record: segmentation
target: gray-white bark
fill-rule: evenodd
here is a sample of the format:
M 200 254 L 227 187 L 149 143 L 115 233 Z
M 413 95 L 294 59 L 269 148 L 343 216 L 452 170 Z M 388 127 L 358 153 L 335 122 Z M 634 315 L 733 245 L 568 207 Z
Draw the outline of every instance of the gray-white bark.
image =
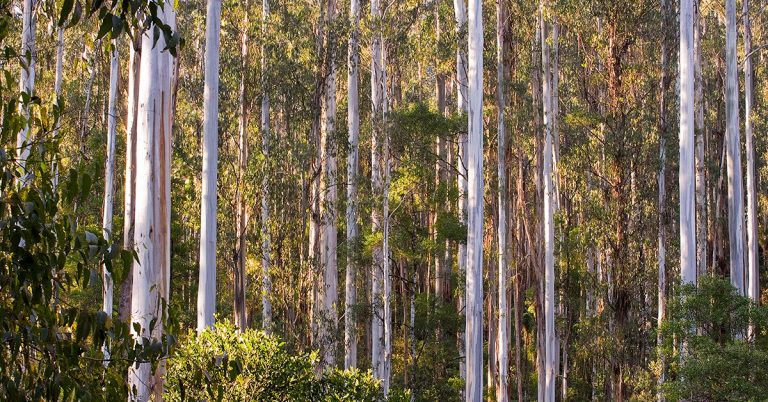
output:
M 467 222 L 468 226 L 466 272 L 466 342 L 465 347 L 466 369 L 466 380 L 465 397 L 467 401 L 478 402 L 482 401 L 483 379 L 483 279 L 482 271 L 483 257 L 484 180 L 483 173 L 483 117 L 482 113 L 483 93 L 483 43 L 482 0 L 470 0 L 468 6 L 468 26 L 469 30 L 468 47 L 468 140 L 466 153 L 467 159 Z
M 360 4 L 359 0 L 351 0 L 349 15 L 352 31 L 348 45 L 348 145 L 349 149 L 347 157 L 347 204 L 346 208 L 347 242 L 347 262 L 345 284 L 345 369 L 357 367 L 357 342 L 356 319 L 354 311 L 354 307 L 357 301 L 356 276 L 358 259 L 357 254 L 358 236 L 357 209 L 358 197 L 359 145 L 359 127 L 360 123 L 359 108 L 359 65 L 360 61 L 359 48 L 359 38 Z
M 679 147 L 680 151 L 679 176 L 680 200 L 680 253 L 681 275 L 683 283 L 696 283 L 696 259 L 695 208 L 694 204 L 695 188 L 694 145 L 694 63 L 693 0 L 681 0 L 680 7 L 680 53 L 679 68 L 680 84 Z
M 34 12 L 36 0 L 23 0 L 22 35 L 22 39 L 21 54 L 23 62 L 21 70 L 20 90 L 25 93 L 30 97 L 34 94 L 36 62 L 35 28 L 36 24 L 36 17 Z M 17 134 L 17 152 L 18 164 L 23 172 L 19 182 L 22 185 L 27 185 L 31 178 L 31 174 L 25 171 L 26 163 L 29 156 L 30 149 L 29 144 L 29 124 L 25 123 L 23 127 Z M 19 105 L 21 115 L 28 120 L 29 116 L 29 109 L 22 101 Z
M 753 83 L 754 74 L 751 54 L 752 50 L 751 27 L 749 15 L 749 0 L 743 0 L 743 23 L 744 31 L 743 36 L 746 58 L 744 62 L 745 104 L 745 127 L 747 170 L 746 175 L 747 197 L 747 253 L 748 257 L 747 284 L 747 296 L 755 302 L 759 302 L 760 295 L 759 280 L 759 265 L 757 219 L 757 186 L 755 172 L 755 151 L 753 141 L 753 130 L 752 115 L 754 102 L 753 95 L 754 88 Z M 754 331 L 754 327 L 750 326 L 750 337 Z
M 261 220 L 262 252 L 262 312 L 263 328 L 269 332 L 272 326 L 272 306 L 271 302 L 272 292 L 272 285 L 270 269 L 271 265 L 270 252 L 271 237 L 269 229 L 269 218 L 270 214 L 269 197 L 268 175 L 264 174 L 262 181 Z M 261 120 L 262 144 L 262 152 L 266 161 L 269 161 L 269 150 L 270 122 L 269 113 L 270 105 L 267 81 L 267 50 L 266 45 L 262 45 L 261 53 L 262 83 Z M 269 16 L 269 0 L 263 0 L 262 13 L 262 32 L 266 35 Z
M 241 64 L 239 94 L 239 109 L 238 140 L 239 144 L 238 167 L 238 185 L 236 195 L 236 258 L 233 285 L 233 304 L 234 322 L 238 332 L 248 327 L 247 316 L 247 306 L 245 302 L 247 285 L 246 271 L 247 251 L 247 231 L 250 208 L 246 204 L 244 194 L 246 186 L 246 175 L 249 153 L 247 122 L 246 82 L 248 63 L 248 43 L 249 1 L 245 0 L 244 5 L 245 12 L 241 37 Z
M 203 156 L 202 177 L 200 245 L 200 266 L 198 288 L 197 311 L 197 329 L 198 333 L 213 325 L 216 308 L 217 195 L 218 132 L 219 61 L 221 0 L 210 0 L 207 5 L 205 59 L 204 111 L 203 124 L 204 129 L 202 152 Z
M 498 346 L 497 351 L 498 383 L 496 399 L 499 402 L 505 402 L 509 401 L 508 388 L 508 357 L 509 339 L 507 323 L 508 312 L 507 293 L 508 272 L 507 255 L 507 221 L 508 199 L 507 195 L 506 138 L 505 113 L 506 103 L 504 91 L 505 86 L 504 57 L 505 40 L 504 36 L 506 12 L 504 2 L 500 0 L 497 4 L 497 22 L 496 26 L 497 54 L 496 66 L 497 70 L 497 130 L 498 140 L 497 163 L 498 185 L 497 193 L 498 199 L 498 293 Z
M 730 271 L 731 283 L 741 295 L 745 295 L 744 280 L 744 215 L 743 194 L 739 118 L 739 99 L 737 53 L 737 37 L 736 0 L 726 0 L 726 76 L 725 80 L 726 90 L 726 129 L 727 153 L 726 157 L 727 173 L 728 205 L 728 225 L 730 252 Z

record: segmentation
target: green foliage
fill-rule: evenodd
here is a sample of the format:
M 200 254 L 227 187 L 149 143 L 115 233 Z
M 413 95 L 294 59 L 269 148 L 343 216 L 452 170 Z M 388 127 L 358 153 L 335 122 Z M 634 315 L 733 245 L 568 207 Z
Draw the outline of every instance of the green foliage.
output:
M 768 340 L 764 331 L 768 324 L 768 308 L 751 303 L 748 298 L 738 295 L 728 280 L 710 277 L 701 278 L 698 288 L 687 284 L 682 289 L 682 294 L 674 302 L 672 319 L 663 327 L 666 342 L 662 351 L 668 355 L 668 361 L 682 363 L 672 365 L 674 380 L 668 383 L 665 391 L 670 400 L 709 401 L 734 401 L 763 400 L 768 393 Z M 757 328 L 753 341 L 746 338 L 747 329 L 751 323 Z M 679 352 L 682 348 L 685 354 L 681 358 Z M 673 340 L 680 340 L 676 346 Z
M 291 355 L 277 336 L 266 335 L 263 331 L 250 330 L 237 334 L 233 325 L 221 321 L 215 328 L 204 331 L 198 336 L 190 332 L 186 341 L 181 343 L 170 360 L 167 375 L 167 401 L 200 400 L 253 401 L 291 401 L 302 400 L 325 401 L 375 401 L 381 399 L 379 385 L 370 374 L 354 370 L 346 371 L 333 370 L 318 378 L 315 369 L 318 359 L 317 353 L 302 355 Z

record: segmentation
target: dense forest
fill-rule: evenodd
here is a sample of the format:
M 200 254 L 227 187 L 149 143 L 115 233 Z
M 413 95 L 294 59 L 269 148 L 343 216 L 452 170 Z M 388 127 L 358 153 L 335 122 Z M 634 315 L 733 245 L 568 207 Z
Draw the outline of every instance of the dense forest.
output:
M 246 401 L 756 401 L 768 399 L 768 298 L 765 254 L 768 238 L 768 143 L 761 134 L 768 129 L 768 2 L 759 0 L 293 0 L 0 0 L 0 399 L 11 401 Z

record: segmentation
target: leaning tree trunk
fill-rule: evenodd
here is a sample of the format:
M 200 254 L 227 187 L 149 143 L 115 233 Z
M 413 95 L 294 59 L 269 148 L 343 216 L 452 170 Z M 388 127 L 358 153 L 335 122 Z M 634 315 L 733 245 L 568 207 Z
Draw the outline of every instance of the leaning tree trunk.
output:
M 108 107 L 107 147 L 105 173 L 105 183 L 103 211 L 103 222 L 102 227 L 104 239 L 110 244 L 112 238 L 113 224 L 114 189 L 115 161 L 116 122 L 117 118 L 116 113 L 117 91 L 119 71 L 118 52 L 115 40 L 111 45 L 111 54 Z M 103 296 L 103 305 L 102 309 L 108 317 L 112 317 L 113 305 L 113 284 L 112 273 L 108 271 L 106 265 L 102 266 Z M 107 345 L 104 350 L 105 354 L 105 359 L 109 360 L 109 350 Z
M 271 331 L 273 323 L 271 298 L 272 294 L 272 284 L 270 270 L 271 265 L 270 252 L 271 237 L 269 229 L 269 217 L 270 213 L 268 175 L 264 174 L 262 181 L 261 220 L 262 252 L 262 326 L 267 332 Z M 270 125 L 269 112 L 270 106 L 267 77 L 267 46 L 262 44 L 261 55 L 262 81 L 261 125 L 262 139 L 262 152 L 268 167 L 269 161 L 269 147 Z M 262 33 L 266 36 L 269 13 L 269 0 L 264 0 L 262 10 Z M 243 285 L 243 312 L 245 310 L 245 285 Z M 243 284 L 245 280 L 245 272 L 243 272 Z
M 144 54 L 141 61 L 138 100 L 136 140 L 136 182 L 145 184 L 136 188 L 136 195 L 134 242 L 138 257 L 133 266 L 131 318 L 131 333 L 137 343 L 141 344 L 148 339 L 160 343 L 163 330 L 163 316 L 168 302 L 170 242 L 170 235 L 168 222 L 170 209 L 170 195 L 168 183 L 170 176 L 170 121 L 166 102 L 169 90 L 168 79 L 170 56 L 160 52 L 166 46 L 162 37 L 155 45 L 151 29 L 142 33 L 141 37 Z M 142 402 L 150 400 L 150 394 L 162 395 L 162 363 L 157 367 L 156 376 L 152 375 L 152 364 L 147 361 L 129 366 L 128 383 L 131 399 Z M 174 17 L 171 11 L 166 11 L 160 18 L 167 21 Z
M 23 61 L 21 71 L 20 90 L 25 93 L 31 98 L 34 92 L 36 61 L 36 51 L 35 40 L 36 18 L 34 11 L 36 2 L 35 0 L 23 0 L 22 37 L 21 53 Z M 22 186 L 26 186 L 32 178 L 31 173 L 26 172 L 26 162 L 29 156 L 30 149 L 29 142 L 29 123 L 27 121 L 17 135 L 17 154 L 18 161 L 22 174 L 19 182 Z M 30 119 L 29 106 L 21 101 L 19 105 L 21 115 L 26 119 Z
M 744 217 L 743 192 L 740 141 L 738 100 L 739 96 L 738 81 L 736 1 L 732 0 L 726 0 L 726 75 L 725 79 L 726 93 L 726 130 L 727 152 L 726 163 L 727 169 L 728 207 L 728 224 L 730 253 L 730 274 L 731 282 L 740 295 L 745 295 L 744 280 L 744 226 Z
M 347 260 L 345 287 L 345 369 L 357 368 L 357 341 L 356 320 L 354 309 L 357 299 L 356 279 L 358 259 L 358 228 L 357 217 L 359 156 L 359 129 L 360 121 L 359 98 L 359 65 L 360 61 L 359 48 L 359 38 L 360 4 L 359 0 L 351 0 L 349 15 L 352 31 L 348 45 L 348 145 L 349 149 L 347 157 L 347 204 L 346 208 Z
M 749 15 L 749 0 L 743 0 L 744 49 L 746 56 L 744 64 L 745 102 L 745 127 L 747 170 L 746 174 L 747 196 L 747 252 L 748 256 L 747 289 L 747 296 L 757 303 L 760 297 L 759 286 L 759 268 L 757 218 L 757 186 L 755 172 L 755 153 L 753 141 L 752 111 L 753 107 L 753 76 L 751 32 L 751 27 Z M 750 326 L 749 332 L 750 340 L 754 333 L 754 327 Z
M 468 10 L 468 26 L 469 30 L 468 49 L 468 63 L 469 67 L 468 80 L 468 140 L 466 152 L 467 160 L 467 221 L 468 227 L 466 269 L 466 343 L 465 347 L 466 369 L 466 381 L 465 396 L 467 401 L 480 402 L 482 398 L 483 384 L 483 276 L 482 272 L 483 256 L 483 217 L 484 197 L 483 156 L 483 116 L 482 112 L 483 92 L 483 41 L 482 2 L 478 0 L 470 0 Z
M 248 30 L 249 0 L 244 3 L 245 12 L 241 37 L 241 65 L 239 91 L 239 107 L 238 140 L 239 144 L 238 163 L 238 185 L 236 195 L 236 228 L 235 265 L 233 287 L 234 321 L 237 331 L 241 332 L 248 326 L 247 317 L 247 307 L 245 303 L 246 288 L 247 232 L 249 214 L 244 195 L 246 183 L 245 179 L 249 154 L 247 122 L 246 82 L 248 63 Z
M 508 313 L 507 292 L 508 273 L 507 254 L 507 216 L 508 206 L 507 195 L 506 140 L 505 114 L 506 102 L 504 93 L 505 81 L 504 64 L 505 46 L 504 31 L 505 27 L 506 11 L 503 0 L 498 0 L 497 5 L 497 24 L 496 29 L 497 51 L 497 121 L 498 149 L 497 154 L 498 194 L 498 226 L 497 230 L 498 240 L 498 345 L 497 351 L 498 383 L 496 394 L 496 401 L 501 402 L 509 401 L 508 388 L 508 346 L 507 317 Z
M 206 30 L 205 69 L 203 135 L 203 154 L 200 244 L 200 266 L 198 288 L 197 313 L 197 329 L 198 333 L 213 325 L 216 305 L 217 193 L 218 132 L 219 59 L 221 0 L 210 0 L 207 7 Z

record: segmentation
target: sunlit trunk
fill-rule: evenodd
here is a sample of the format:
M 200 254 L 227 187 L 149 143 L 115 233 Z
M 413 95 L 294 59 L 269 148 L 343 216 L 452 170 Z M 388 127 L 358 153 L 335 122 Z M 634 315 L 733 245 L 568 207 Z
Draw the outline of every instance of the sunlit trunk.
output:
M 271 262 L 270 254 L 271 238 L 269 228 L 270 206 L 269 201 L 270 197 L 268 175 L 264 174 L 262 181 L 261 216 L 262 256 L 262 326 L 266 331 L 271 332 L 273 323 L 271 297 L 272 299 Z M 266 45 L 262 45 L 261 53 L 262 83 L 261 122 L 262 146 L 262 153 L 268 164 L 269 161 L 270 115 L 269 111 L 270 107 L 267 79 L 268 58 Z M 270 10 L 269 5 L 269 0 L 263 0 L 262 11 L 262 33 L 266 36 Z M 245 301 L 245 273 L 243 273 L 243 301 Z M 245 303 L 243 303 L 243 316 L 245 316 Z
M 748 257 L 747 286 L 746 290 L 747 296 L 755 302 L 759 302 L 760 295 L 759 278 L 759 264 L 757 218 L 757 186 L 755 172 L 755 152 L 753 140 L 753 126 L 752 117 L 754 101 L 753 96 L 754 87 L 753 82 L 754 75 L 752 61 L 751 25 L 749 15 L 749 0 L 743 0 L 744 49 L 746 56 L 744 63 L 745 103 L 745 127 L 747 170 L 746 175 L 747 197 L 747 251 Z M 751 340 L 755 329 L 750 325 L 749 334 Z

